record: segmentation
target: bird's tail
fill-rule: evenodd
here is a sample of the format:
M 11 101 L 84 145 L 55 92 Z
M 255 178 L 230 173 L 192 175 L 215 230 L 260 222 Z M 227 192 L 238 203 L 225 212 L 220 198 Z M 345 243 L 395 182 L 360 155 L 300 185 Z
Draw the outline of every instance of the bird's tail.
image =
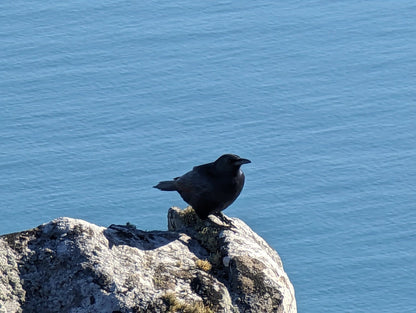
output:
M 175 181 L 161 181 L 155 186 L 152 187 L 165 191 L 175 191 L 176 189 Z

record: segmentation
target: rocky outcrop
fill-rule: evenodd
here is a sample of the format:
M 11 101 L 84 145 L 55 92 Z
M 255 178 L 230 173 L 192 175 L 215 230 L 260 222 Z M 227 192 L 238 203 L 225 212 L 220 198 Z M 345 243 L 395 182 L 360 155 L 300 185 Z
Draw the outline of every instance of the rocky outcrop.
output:
M 66 218 L 60 218 L 27 231 L 0 236 L 0 312 L 69 312 L 73 313 L 92 312 L 184 312 L 188 313 L 229 312 L 296 312 L 296 303 L 293 288 L 283 268 L 278 254 L 240 219 L 232 218 L 233 227 L 227 227 L 217 220 L 201 221 L 190 208 L 183 210 L 171 208 L 168 215 L 169 231 L 142 231 L 129 224 L 121 226 L 100 227 L 81 220 Z

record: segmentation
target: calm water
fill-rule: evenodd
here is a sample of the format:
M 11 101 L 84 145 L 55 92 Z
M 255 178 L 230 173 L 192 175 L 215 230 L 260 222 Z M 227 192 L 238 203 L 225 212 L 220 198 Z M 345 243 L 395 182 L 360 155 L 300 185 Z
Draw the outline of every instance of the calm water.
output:
M 170 205 L 186 205 L 176 193 L 164 193 L 151 188 L 157 181 L 178 176 L 198 164 L 212 161 L 223 153 L 232 152 L 251 159 L 253 163 L 245 166 L 246 185 L 239 199 L 225 213 L 241 218 L 278 250 L 296 290 L 299 312 L 416 312 L 416 209 L 416 6 L 413 1 L 219 1 L 142 1 L 134 4 L 123 1 L 3 1 L 0 5 L 0 190 L 1 234 L 30 228 L 60 216 L 79 218 L 101 225 L 130 222 L 143 229 L 166 229 L 166 213 Z

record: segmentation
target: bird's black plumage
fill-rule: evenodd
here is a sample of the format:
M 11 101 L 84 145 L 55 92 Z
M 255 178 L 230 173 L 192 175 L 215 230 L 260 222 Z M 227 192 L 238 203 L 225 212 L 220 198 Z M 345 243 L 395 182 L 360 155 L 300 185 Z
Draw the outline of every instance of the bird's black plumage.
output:
M 197 166 L 185 174 L 170 181 L 164 181 L 160 182 L 154 187 L 166 191 L 176 191 L 180 194 L 184 201 L 191 205 L 200 218 L 205 219 L 211 214 L 218 214 L 232 204 L 239 195 L 244 185 L 245 177 L 240 168 L 241 164 L 251 163 L 250 160 L 241 158 L 233 154 L 225 154 L 220 157 L 214 162 Z

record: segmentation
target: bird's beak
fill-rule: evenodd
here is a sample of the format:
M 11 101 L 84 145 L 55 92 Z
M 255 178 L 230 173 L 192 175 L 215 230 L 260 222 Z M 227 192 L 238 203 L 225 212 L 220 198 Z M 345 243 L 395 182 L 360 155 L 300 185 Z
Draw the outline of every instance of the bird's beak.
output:
M 241 158 L 235 162 L 239 165 L 250 163 L 251 163 L 251 161 L 247 159 Z

